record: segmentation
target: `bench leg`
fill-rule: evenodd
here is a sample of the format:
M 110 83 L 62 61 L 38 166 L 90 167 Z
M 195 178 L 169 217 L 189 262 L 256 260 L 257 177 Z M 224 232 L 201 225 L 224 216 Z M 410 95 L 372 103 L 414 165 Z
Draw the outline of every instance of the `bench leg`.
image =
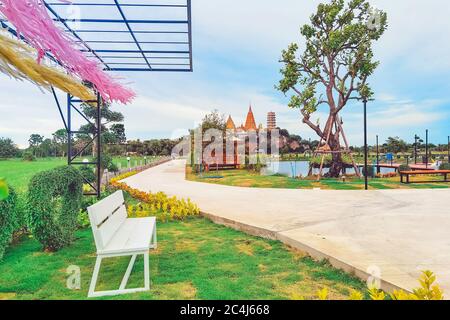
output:
M 145 290 L 150 290 L 150 277 L 149 260 L 149 254 L 147 251 L 144 255 L 144 274 Z
M 103 258 L 114 257 L 121 256 L 119 255 L 101 256 L 97 256 L 97 258 L 88 294 L 89 299 L 90 298 L 108 296 L 113 296 L 123 294 L 142 292 L 150 290 L 150 279 L 149 260 L 149 256 L 148 252 L 144 253 L 139 253 L 133 254 L 121 283 L 120 288 L 117 290 L 102 291 L 96 292 L 95 289 L 97 283 L 98 275 L 100 270 L 101 262 Z M 141 288 L 126 289 L 127 282 L 132 271 L 136 258 L 138 254 L 143 254 L 144 258 L 144 277 L 145 287 Z
M 88 297 L 91 297 L 95 295 L 95 289 L 101 264 L 102 258 L 101 256 L 97 256 L 93 274 L 90 285 L 88 295 Z
M 126 287 L 128 280 L 133 268 L 137 256 L 135 253 L 130 260 L 130 261 L 125 274 L 120 285 L 119 290 L 123 290 L 127 288 Z
M 157 233 L 156 224 L 155 224 L 153 229 L 153 233 L 152 240 L 150 247 L 152 249 L 157 249 Z

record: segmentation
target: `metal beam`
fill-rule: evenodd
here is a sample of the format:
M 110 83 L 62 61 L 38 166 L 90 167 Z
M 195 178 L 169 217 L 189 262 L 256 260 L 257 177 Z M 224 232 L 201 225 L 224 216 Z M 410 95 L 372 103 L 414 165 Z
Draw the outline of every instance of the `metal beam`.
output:
M 124 23 L 124 20 L 123 20 L 117 19 L 69 19 L 57 18 L 52 20 L 59 22 L 64 22 L 62 23 L 70 22 L 93 23 Z M 134 20 L 125 20 L 125 22 L 126 21 L 131 24 L 187 24 L 190 22 L 186 20 L 138 20 L 132 19 Z
M 152 67 L 149 62 L 143 51 L 141 46 L 138 41 L 130 25 L 130 23 L 126 18 L 124 13 L 118 1 L 119 0 L 114 0 L 115 3 L 120 14 L 125 22 L 125 24 L 130 33 L 130 34 L 134 41 L 141 54 L 149 68 L 150 69 L 152 69 Z

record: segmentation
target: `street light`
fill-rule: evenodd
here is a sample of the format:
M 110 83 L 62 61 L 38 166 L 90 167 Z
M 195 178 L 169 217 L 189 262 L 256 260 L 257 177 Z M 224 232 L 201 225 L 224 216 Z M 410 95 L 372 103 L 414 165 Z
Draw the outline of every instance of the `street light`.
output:
M 415 139 L 414 150 L 415 164 L 417 164 L 417 147 L 419 136 L 418 138 L 417 134 L 415 134 Z
M 364 166 L 365 190 L 368 190 L 368 154 L 367 135 L 367 98 L 363 98 L 364 108 Z
M 448 136 L 448 162 L 450 165 L 450 136 Z
M 425 156 L 426 164 L 426 168 L 428 169 L 429 156 L 428 151 L 429 147 L 428 149 L 428 132 L 429 132 L 427 128 L 426 131 L 426 158 Z
M 377 134 L 376 137 L 376 150 L 377 156 L 376 154 L 377 167 L 377 171 L 378 175 L 380 173 L 379 158 L 379 138 Z

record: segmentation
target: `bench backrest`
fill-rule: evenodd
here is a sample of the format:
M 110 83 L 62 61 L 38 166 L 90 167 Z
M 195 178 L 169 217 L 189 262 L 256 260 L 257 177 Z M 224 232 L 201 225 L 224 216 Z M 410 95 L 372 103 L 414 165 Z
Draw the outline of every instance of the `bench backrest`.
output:
M 88 212 L 97 250 L 103 250 L 108 243 L 127 218 L 127 212 L 122 191 L 120 190 L 91 206 L 88 208 Z

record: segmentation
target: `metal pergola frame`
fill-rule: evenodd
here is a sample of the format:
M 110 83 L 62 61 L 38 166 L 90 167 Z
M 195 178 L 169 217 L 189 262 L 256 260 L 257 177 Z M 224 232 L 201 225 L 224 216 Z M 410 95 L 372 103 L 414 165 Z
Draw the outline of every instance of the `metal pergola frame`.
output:
M 42 1 L 55 23 L 73 37 L 80 47 L 81 51 L 86 53 L 89 58 L 96 59 L 105 71 L 124 72 L 193 72 L 192 37 L 192 23 L 191 0 L 173 0 L 177 3 L 159 3 L 163 0 L 102 0 L 103 2 L 76 0 L 72 3 L 54 2 Z M 96 165 L 96 181 L 94 185 L 84 177 L 85 182 L 95 191 L 87 194 L 101 197 L 101 139 L 102 135 L 101 112 L 104 105 L 99 93 L 95 101 L 82 101 L 68 94 L 67 98 L 66 115 L 53 87 L 52 92 L 60 115 L 68 135 L 68 165 Z M 105 17 L 97 18 L 72 18 L 63 10 L 69 8 L 78 9 L 81 13 L 85 9 L 91 12 L 114 9 L 118 18 Z M 169 12 L 168 17 L 147 19 L 137 18 L 131 18 L 131 11 L 138 9 L 141 14 L 150 14 L 155 10 L 162 9 Z M 80 132 L 73 129 L 73 114 L 78 114 L 94 128 L 93 132 Z M 91 140 L 76 153 L 73 152 L 73 138 L 75 134 L 83 134 L 92 135 Z M 97 152 L 95 161 L 84 162 L 80 161 L 80 157 L 96 140 L 97 145 Z M 94 123 L 84 114 L 79 106 L 85 102 L 97 108 L 96 118 Z M 1 27 L 18 37 L 17 32 L 7 20 L 0 20 Z M 46 56 L 51 60 L 61 65 L 49 52 Z M 183 17 L 175 19 L 171 18 L 175 11 Z M 71 27 L 73 23 L 78 24 L 78 28 Z M 95 23 L 95 28 L 90 26 Z

